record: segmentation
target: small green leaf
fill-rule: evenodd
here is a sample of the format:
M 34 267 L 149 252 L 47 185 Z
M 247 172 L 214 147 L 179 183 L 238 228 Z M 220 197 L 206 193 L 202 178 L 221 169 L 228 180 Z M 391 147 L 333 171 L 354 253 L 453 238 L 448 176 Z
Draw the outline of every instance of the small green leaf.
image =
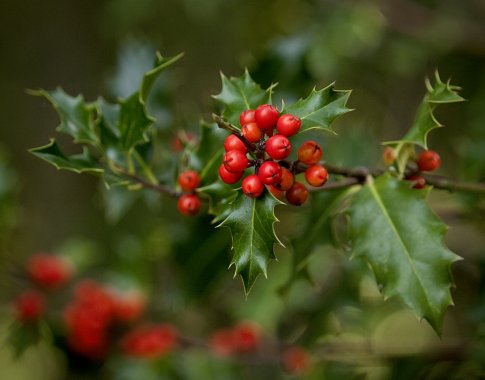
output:
M 75 143 L 84 143 L 97 146 L 100 141 L 96 133 L 96 107 L 92 104 L 86 103 L 81 95 L 74 97 L 68 95 L 61 89 L 59 88 L 50 92 L 42 90 L 36 91 L 32 91 L 31 94 L 44 97 L 51 103 L 58 113 L 60 118 L 60 123 L 57 129 L 60 132 L 65 133 L 73 137 Z
M 247 70 L 241 77 L 234 77 L 228 78 L 221 72 L 222 88 L 221 92 L 213 97 L 223 105 L 223 109 L 222 116 L 230 123 L 238 127 L 240 113 L 248 109 L 254 109 L 262 104 L 271 103 L 272 90 L 274 85 L 270 86 L 267 90 L 263 90 L 250 76 Z
M 267 277 L 267 267 L 270 259 L 275 259 L 273 248 L 275 243 L 281 243 L 275 234 L 274 228 L 274 224 L 277 220 L 274 213 L 274 207 L 281 203 L 266 191 L 263 196 L 257 199 L 248 197 L 240 193 L 236 199 L 232 204 L 231 212 L 228 216 L 219 226 L 229 227 L 232 235 L 232 246 L 234 253 L 231 265 L 235 265 L 235 274 L 241 274 L 246 293 L 250 293 L 249 292 L 259 274 L 263 274 Z
M 214 216 L 212 223 L 216 223 L 221 221 L 228 217 L 232 209 L 232 203 L 236 199 L 238 192 L 230 185 L 226 184 L 220 180 L 217 180 L 209 185 L 202 187 L 198 188 L 197 192 L 205 195 L 209 197 L 209 213 Z
M 147 130 L 153 124 L 154 119 L 147 115 L 145 102 L 150 90 L 158 76 L 168 67 L 180 59 L 183 55 L 181 54 L 171 58 L 164 58 L 158 53 L 155 68 L 145 74 L 139 90 L 127 98 L 120 101 L 121 106 L 119 120 L 117 126 L 119 131 L 122 149 L 127 152 L 134 148 L 138 144 L 148 141 L 146 134 Z
M 379 283 L 383 286 L 384 297 L 398 297 L 419 316 L 425 318 L 438 333 L 440 333 L 446 308 L 452 304 L 450 289 L 452 282 L 450 271 L 451 264 L 460 258 L 444 246 L 443 239 L 447 227 L 430 209 L 426 204 L 427 190 L 411 189 L 406 181 L 399 181 L 389 175 L 384 175 L 374 181 L 370 178 L 365 186 L 353 196 L 352 203 L 349 211 L 351 219 L 351 233 L 353 245 L 353 256 L 366 258 L 373 270 Z
M 441 81 L 437 71 L 435 74 L 435 85 L 433 86 L 427 78 L 426 83 L 427 92 L 419 107 L 414 121 L 411 127 L 406 134 L 401 140 L 387 142 L 384 144 L 402 144 L 406 143 L 415 144 L 427 149 L 427 135 L 432 130 L 443 126 L 435 117 L 433 113 L 436 107 L 441 104 L 453 103 L 465 101 L 459 94 L 458 96 L 459 87 L 451 85 L 449 81 L 445 83 Z
M 50 143 L 41 147 L 30 149 L 29 151 L 36 156 L 48 162 L 53 165 L 58 169 L 69 170 L 78 173 L 90 172 L 91 173 L 103 173 L 103 168 L 101 168 L 93 156 L 92 156 L 87 148 L 83 148 L 83 153 L 69 156 L 66 156 L 59 147 L 55 139 L 51 139 Z
M 297 102 L 289 106 L 285 106 L 282 112 L 292 114 L 299 117 L 302 122 L 300 132 L 312 129 L 320 129 L 335 133 L 335 131 L 331 128 L 331 124 L 340 116 L 353 110 L 346 107 L 346 104 L 351 93 L 349 90 L 334 90 L 334 83 L 320 90 L 313 89 L 307 98 L 298 100 Z

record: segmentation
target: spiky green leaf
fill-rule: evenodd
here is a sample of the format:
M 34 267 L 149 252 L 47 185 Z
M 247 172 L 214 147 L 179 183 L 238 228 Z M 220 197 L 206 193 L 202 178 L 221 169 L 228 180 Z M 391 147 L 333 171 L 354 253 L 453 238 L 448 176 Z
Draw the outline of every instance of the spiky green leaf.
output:
M 449 266 L 460 258 L 444 246 L 443 239 L 447 227 L 430 209 L 426 204 L 427 190 L 411 189 L 408 183 L 396 179 L 387 174 L 375 180 L 369 179 L 367 184 L 353 196 L 349 211 L 351 219 L 351 232 L 353 247 L 353 256 L 365 258 L 372 268 L 378 281 L 383 287 L 384 297 L 398 297 L 420 317 L 425 318 L 438 333 L 440 333 L 446 308 L 452 304 L 450 289 L 452 282 Z
M 449 80 L 445 83 L 441 81 L 437 71 L 435 74 L 435 82 L 434 87 L 427 78 L 426 82 L 427 93 L 424 97 L 419 107 L 414 121 L 411 127 L 406 134 L 401 140 L 387 142 L 386 144 L 401 144 L 405 143 L 416 144 L 427 150 L 427 135 L 431 130 L 444 126 L 434 117 L 434 111 L 437 106 L 441 104 L 453 103 L 465 101 L 458 93 L 460 87 L 451 85 Z
M 282 203 L 267 192 L 261 197 L 256 199 L 248 197 L 240 193 L 232 205 L 231 211 L 227 218 L 219 225 L 230 228 L 232 236 L 232 247 L 234 252 L 231 264 L 235 266 L 235 273 L 241 275 L 246 292 L 248 294 L 257 277 L 261 274 L 267 276 L 268 261 L 275 258 L 273 247 L 275 243 L 280 243 L 279 239 L 276 237 L 273 224 L 277 221 L 274 212 L 275 206 Z
M 307 98 L 298 100 L 297 102 L 288 106 L 286 104 L 282 112 L 292 114 L 299 117 L 302 122 L 300 132 L 312 129 L 320 129 L 335 133 L 332 127 L 332 123 L 340 116 L 351 111 L 351 109 L 347 108 L 346 104 L 351 93 L 349 90 L 334 90 L 334 83 L 320 90 L 313 89 Z
M 197 192 L 208 197 L 209 199 L 209 213 L 214 216 L 212 223 L 216 223 L 221 221 L 228 217 L 231 212 L 232 204 L 239 193 L 230 185 L 226 184 L 220 180 L 218 180 L 206 186 L 198 188 Z
M 72 97 L 65 93 L 62 89 L 59 88 L 51 92 L 43 90 L 32 91 L 31 94 L 44 97 L 51 103 L 58 113 L 61 122 L 57 128 L 59 132 L 65 133 L 73 137 L 75 143 L 82 143 L 89 144 L 93 146 L 98 146 L 99 140 L 96 131 L 96 120 L 97 118 L 95 105 L 91 103 L 86 103 L 80 94 L 76 97 Z
M 263 90 L 256 82 L 254 82 L 247 70 L 246 70 L 242 76 L 228 78 L 221 72 L 222 88 L 221 92 L 213 97 L 223 106 L 222 116 L 230 123 L 238 127 L 240 113 L 248 109 L 254 109 L 262 104 L 271 103 L 272 90 L 274 86 L 270 86 L 267 90 Z
M 81 154 L 66 156 L 59 147 L 55 139 L 51 139 L 50 143 L 44 146 L 31 149 L 30 152 L 36 156 L 48 162 L 53 165 L 58 169 L 69 170 L 78 173 L 88 172 L 93 173 L 103 173 L 103 170 L 95 159 L 90 153 L 88 149 L 84 148 Z

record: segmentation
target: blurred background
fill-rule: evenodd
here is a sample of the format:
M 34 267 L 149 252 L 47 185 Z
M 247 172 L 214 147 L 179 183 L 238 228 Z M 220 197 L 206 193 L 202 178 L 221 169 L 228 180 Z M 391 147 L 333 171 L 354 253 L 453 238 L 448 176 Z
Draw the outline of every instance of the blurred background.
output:
M 370 274 L 354 278 L 360 264 L 347 262 L 334 251 L 316 259 L 314 268 L 339 268 L 342 285 L 323 301 L 321 285 L 328 281 L 328 272 L 315 270 L 315 287 L 298 283 L 284 301 L 275 294 L 286 278 L 288 253 L 279 252 L 280 262 L 272 264 L 270 280 L 259 280 L 251 296 L 245 301 L 241 284 L 227 271 L 229 238 L 225 231 L 214 232 L 208 217 L 188 221 L 178 216 L 175 206 L 149 194 L 133 196 L 120 193 L 107 195 L 97 178 L 57 170 L 29 154 L 27 149 L 48 143 L 59 121 L 55 112 L 44 99 L 26 94 L 26 89 L 53 89 L 60 86 L 71 95 L 83 94 L 86 100 L 123 98 L 136 90 L 142 73 L 151 67 L 156 49 L 166 57 L 184 52 L 184 59 L 162 76 L 150 105 L 157 118 L 157 126 L 169 139 L 175 128 L 196 132 L 200 118 L 208 119 L 213 109 L 212 95 L 220 91 L 220 72 L 238 77 L 246 67 L 263 88 L 277 81 L 278 98 L 292 101 L 334 81 L 338 89 L 354 89 L 349 104 L 355 111 L 338 122 L 339 137 L 324 137 L 328 160 L 337 164 L 377 166 L 381 153 L 381 142 L 402 136 L 413 120 L 415 111 L 425 92 L 424 79 L 438 69 L 442 79 L 462 87 L 466 103 L 439 108 L 437 116 L 447 127 L 430 133 L 429 146 L 442 154 L 442 174 L 469 181 L 485 181 L 485 2 L 481 0 L 358 0 L 280 0 L 276 1 L 230 0 L 173 0 L 23 1 L 3 0 L 0 5 L 0 107 L 3 116 L 0 131 L 0 282 L 0 335 L 5 335 L 10 316 L 8 302 L 21 281 L 14 276 L 30 254 L 41 251 L 84 257 L 94 274 L 104 279 L 128 278 L 155 296 L 165 319 L 176 318 L 182 326 L 192 326 L 200 334 L 228 321 L 248 318 L 256 320 L 269 332 L 284 337 L 296 336 L 298 329 L 307 326 L 301 343 L 327 342 L 339 336 L 342 344 L 364 343 L 371 339 L 377 347 L 372 357 L 347 354 L 324 363 L 314 378 L 453 378 L 477 378 L 484 374 L 479 358 L 485 351 L 484 259 L 485 249 L 483 198 L 441 192 L 431 199 L 434 209 L 451 226 L 446 244 L 465 260 L 452 267 L 457 287 L 453 292 L 456 305 L 447 316 L 443 340 L 399 305 L 381 301 Z M 18 363 L 11 360 L 8 348 L 0 349 L 0 379 L 28 379 L 34 372 L 39 379 L 70 378 L 67 362 L 47 345 L 27 352 Z M 218 377 L 207 368 L 199 378 L 258 378 L 271 372 L 238 369 Z M 438 360 L 420 354 L 420 348 L 439 346 Z M 198 378 L 188 373 L 158 378 Z M 282 234 L 291 227 L 283 222 L 280 227 Z M 115 377 L 110 371 L 95 376 Z M 116 378 L 131 378 L 128 371 Z M 200 367 L 199 358 L 190 359 Z

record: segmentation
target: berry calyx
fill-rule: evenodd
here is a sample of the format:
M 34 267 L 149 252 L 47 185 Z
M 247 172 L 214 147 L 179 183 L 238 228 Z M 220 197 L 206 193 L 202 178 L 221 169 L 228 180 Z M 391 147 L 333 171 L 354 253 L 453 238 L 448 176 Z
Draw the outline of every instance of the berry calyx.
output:
M 309 194 L 307 189 L 302 183 L 295 181 L 295 182 L 291 188 L 286 191 L 286 198 L 290 204 L 298 206 L 302 205 L 307 199 Z
M 305 172 L 305 178 L 308 184 L 315 187 L 319 187 L 324 185 L 327 182 L 328 178 L 328 172 L 325 167 L 322 166 L 317 164 L 316 164 L 309 166 Z
M 201 179 L 197 171 L 191 170 L 187 170 L 179 174 L 178 178 L 178 182 L 181 188 L 185 191 L 191 191 L 196 189 L 199 185 L 201 181 Z
M 292 148 L 290 140 L 285 136 L 279 134 L 271 137 L 266 141 L 265 151 L 270 157 L 276 160 L 281 160 L 286 158 L 290 155 Z
M 242 189 L 245 194 L 250 197 L 257 198 L 264 192 L 264 185 L 260 178 L 256 174 L 252 174 L 244 178 L 244 179 L 242 183 Z
M 268 104 L 263 104 L 258 107 L 255 112 L 255 120 L 258 125 L 261 129 L 269 129 L 274 127 L 277 123 L 279 117 L 279 113 L 277 109 L 273 106 Z
M 242 177 L 244 173 L 244 171 L 239 172 L 235 173 L 229 172 L 224 165 L 223 163 L 219 168 L 219 175 L 222 181 L 228 184 L 233 184 L 238 182 Z
M 227 136 L 224 142 L 224 148 L 226 152 L 233 150 L 238 150 L 246 154 L 248 150 L 246 146 L 240 138 L 233 134 L 232 134 L 228 136 Z
M 283 135 L 288 137 L 297 134 L 301 126 L 301 119 L 296 116 L 289 114 L 285 114 L 280 116 L 277 122 L 277 126 L 276 127 L 279 133 Z
M 195 215 L 199 212 L 201 204 L 200 200 L 196 195 L 192 194 L 184 194 L 179 198 L 178 203 L 178 209 L 182 215 L 192 216 Z
M 259 167 L 258 175 L 262 182 L 267 185 L 273 185 L 281 181 L 282 175 L 282 170 L 279 164 L 274 161 L 266 161 Z
M 298 150 L 298 160 L 306 164 L 315 164 L 320 161 L 323 152 L 321 148 L 318 143 L 312 140 L 308 140 L 301 145 Z
M 234 173 L 238 173 L 244 171 L 247 167 L 248 163 L 248 159 L 246 156 L 246 154 L 238 150 L 231 150 L 225 153 L 223 160 L 223 163 L 226 169 L 230 172 Z
M 293 186 L 294 182 L 294 176 L 292 172 L 288 169 L 284 167 L 281 167 L 281 173 L 282 173 L 280 182 L 279 182 L 273 185 L 277 190 L 284 191 L 288 190 L 289 189 Z
M 243 126 L 241 131 L 244 137 L 250 142 L 254 143 L 259 142 L 263 134 L 261 129 L 259 127 L 256 122 L 252 122 L 248 123 Z
M 255 122 L 255 110 L 248 109 L 248 110 L 243 111 L 240 115 L 240 125 L 243 126 L 246 124 L 250 123 Z
M 421 153 L 417 161 L 418 166 L 421 171 L 433 171 L 439 168 L 441 161 L 439 154 L 437 152 L 430 150 L 426 150 Z

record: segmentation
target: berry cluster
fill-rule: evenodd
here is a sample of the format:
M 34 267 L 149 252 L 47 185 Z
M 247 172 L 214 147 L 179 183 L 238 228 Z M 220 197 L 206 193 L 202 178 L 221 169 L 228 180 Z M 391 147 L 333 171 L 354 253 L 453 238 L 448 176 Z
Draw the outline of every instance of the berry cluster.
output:
M 262 104 L 255 110 L 246 110 L 240 114 L 241 133 L 229 135 L 224 142 L 225 153 L 222 164 L 219 169 L 219 176 L 226 184 L 235 184 L 242 179 L 247 168 L 254 167 L 254 173 L 247 175 L 242 182 L 242 190 L 247 196 L 257 198 L 263 194 L 266 186 L 275 196 L 285 196 L 289 203 L 295 205 L 302 205 L 308 199 L 308 191 L 305 185 L 295 180 L 295 175 L 304 172 L 307 183 L 312 186 L 319 187 L 324 185 L 328 178 L 328 172 L 323 166 L 318 164 L 322 156 L 322 148 L 314 141 L 306 141 L 298 148 L 298 160 L 291 162 L 287 160 L 292 150 L 292 145 L 289 138 L 299 132 L 301 125 L 301 120 L 296 116 L 289 114 L 280 115 L 279 111 L 273 106 L 268 104 Z
M 438 153 L 434 151 L 430 150 L 424 150 L 419 156 L 416 162 L 419 171 L 410 175 L 406 176 L 406 179 L 414 182 L 413 187 L 417 189 L 421 189 L 425 187 L 426 181 L 424 177 L 419 172 L 429 172 L 434 171 L 438 169 L 441 163 L 441 159 Z
M 196 188 L 200 185 L 201 179 L 197 171 L 191 170 L 185 170 L 179 174 L 178 179 L 178 183 L 181 189 L 186 193 L 180 196 L 178 202 L 178 209 L 180 213 L 184 215 L 191 216 L 195 215 L 199 212 L 201 205 L 201 201 L 199 197 L 194 192 Z

